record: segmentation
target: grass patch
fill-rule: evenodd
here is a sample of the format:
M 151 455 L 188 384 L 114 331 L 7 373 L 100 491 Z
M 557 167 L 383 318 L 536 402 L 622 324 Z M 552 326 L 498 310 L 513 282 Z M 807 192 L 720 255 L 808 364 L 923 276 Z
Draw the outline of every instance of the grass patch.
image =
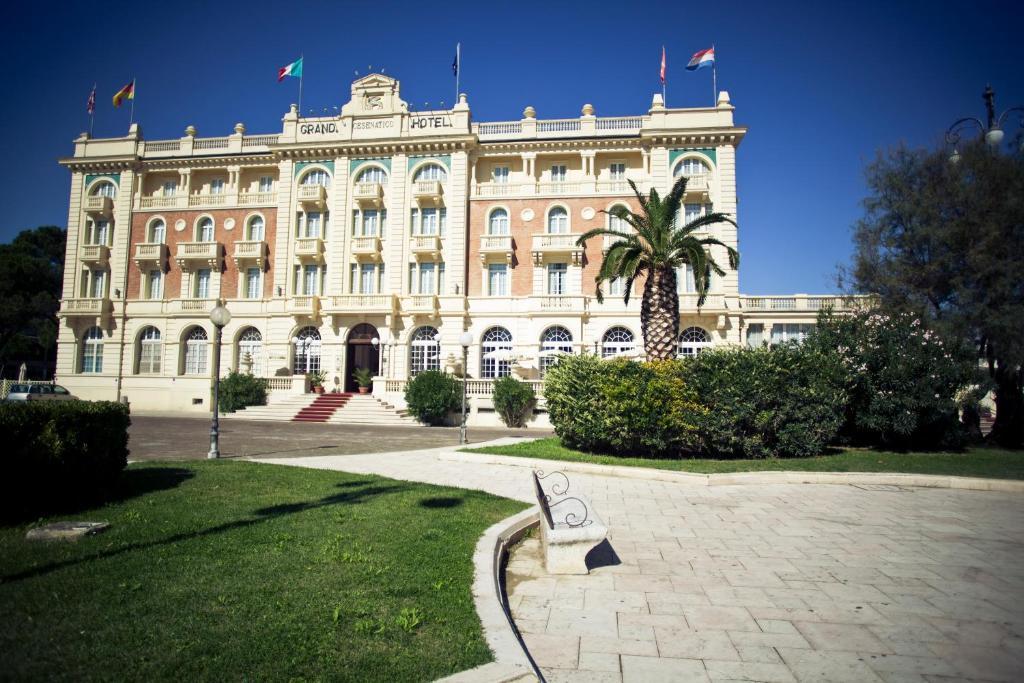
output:
M 564 461 L 650 468 L 706 474 L 717 473 L 772 471 L 882 472 L 946 475 L 1008 479 L 1024 479 L 1024 452 L 990 448 L 973 448 L 960 453 L 936 452 L 896 452 L 866 449 L 836 449 L 834 453 L 815 457 L 801 458 L 744 460 L 734 459 L 663 459 L 613 456 L 576 451 L 562 446 L 557 437 L 509 445 L 464 449 L 469 452 L 486 453 Z
M 131 465 L 125 472 L 119 501 L 67 518 L 110 521 L 110 531 L 75 543 L 41 543 L 24 541 L 26 525 L 0 528 L 0 651 L 5 652 L 3 678 L 14 680 L 314 680 L 379 681 L 433 680 L 492 660 L 471 597 L 472 551 L 486 527 L 524 508 L 523 504 L 482 493 L 357 475 L 251 463 L 223 461 Z

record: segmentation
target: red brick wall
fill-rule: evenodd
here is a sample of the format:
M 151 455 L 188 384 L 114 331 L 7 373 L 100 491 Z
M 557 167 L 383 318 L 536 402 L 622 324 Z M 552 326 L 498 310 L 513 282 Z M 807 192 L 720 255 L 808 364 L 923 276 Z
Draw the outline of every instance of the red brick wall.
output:
M 469 227 L 469 258 L 468 293 L 471 297 L 484 295 L 479 249 L 481 235 L 487 234 L 487 216 L 493 207 L 503 207 L 509 210 L 510 232 L 513 239 L 514 256 L 510 272 L 511 282 L 510 290 L 513 296 L 529 296 L 533 291 L 532 235 L 546 231 L 546 217 L 549 206 L 558 205 L 566 207 L 570 215 L 570 229 L 572 233 L 580 234 L 592 229 L 607 226 L 608 216 L 600 211 L 616 203 L 625 203 L 635 210 L 639 209 L 634 197 L 619 197 L 544 199 L 507 199 L 495 198 L 472 200 L 470 204 Z M 588 242 L 584 252 L 583 269 L 583 294 L 593 295 L 596 290 L 594 279 L 600 267 L 602 256 L 603 238 L 596 238 Z M 582 218 L 580 210 L 588 206 L 595 210 L 595 216 L 588 220 Z M 520 215 L 525 208 L 531 208 L 535 214 L 532 220 L 524 221 Z
M 179 298 L 182 278 L 182 273 L 174 260 L 178 243 L 193 241 L 196 220 L 202 215 L 210 215 L 214 221 L 214 239 L 222 244 L 224 260 L 221 272 L 221 297 L 234 299 L 238 294 L 239 273 L 232 258 L 235 240 L 245 240 L 245 220 L 257 210 L 239 209 L 172 211 L 155 213 L 137 213 L 133 214 L 129 250 L 130 259 L 134 257 L 135 245 L 145 242 L 147 224 L 158 215 L 166 221 L 166 241 L 169 251 L 169 269 L 164 278 L 164 298 Z M 267 207 L 258 210 L 264 219 L 264 234 L 269 247 L 265 272 L 269 273 L 273 258 L 274 246 L 273 237 L 276 233 L 277 208 Z M 129 299 L 139 299 L 143 273 L 133 264 L 129 269 L 127 295 Z M 264 297 L 272 295 L 272 276 L 264 275 Z M 174 227 L 179 218 L 185 220 L 187 226 L 179 233 Z M 231 231 L 224 229 L 224 221 L 229 218 L 235 219 L 235 224 Z

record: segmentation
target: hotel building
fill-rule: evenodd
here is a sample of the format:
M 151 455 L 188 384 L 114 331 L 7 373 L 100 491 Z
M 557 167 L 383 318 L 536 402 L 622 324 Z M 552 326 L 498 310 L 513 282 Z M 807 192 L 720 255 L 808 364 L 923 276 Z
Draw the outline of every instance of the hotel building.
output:
M 129 400 L 135 409 L 209 411 L 214 332 L 208 313 L 221 301 L 233 315 L 223 334 L 220 374 L 237 369 L 270 378 L 273 398 L 306 391 L 305 373 L 324 371 L 327 389 L 353 390 L 353 369 L 366 366 L 375 373 L 374 396 L 399 407 L 407 378 L 425 369 L 460 369 L 463 332 L 472 333 L 467 362 L 473 423 L 496 422 L 489 396 L 493 379 L 510 373 L 538 384 L 558 353 L 636 354 L 642 351 L 639 286 L 628 306 L 622 302 L 621 283 L 610 283 L 602 304 L 596 301 L 594 279 L 608 242 L 599 238 L 577 247 L 577 236 L 594 227 L 626 228 L 601 210 L 637 204 L 626 181 L 665 193 L 679 174 L 689 176 L 684 209 L 687 219 L 711 210 L 737 215 L 736 153 L 747 129 L 734 123 L 734 108 L 724 91 L 713 108 L 668 109 L 656 93 L 646 114 L 602 118 L 587 104 L 578 118 L 544 120 L 529 106 L 519 121 L 473 122 L 465 94 L 451 110 L 412 111 L 400 97 L 398 81 L 377 73 L 357 80 L 338 116 L 303 118 L 293 105 L 277 134 L 249 135 L 241 123 L 226 137 L 200 137 L 190 125 L 181 139 L 145 141 L 137 124 L 121 139 L 75 139 L 74 155 L 60 161 L 72 174 L 57 370 L 59 381 L 82 399 Z M 738 271 L 713 280 L 711 295 L 698 311 L 691 273 L 679 273 L 682 356 L 713 346 L 790 339 L 806 333 L 821 306 L 844 307 L 848 302 L 832 296 L 742 296 Z M 722 223 L 708 233 L 739 249 L 737 228 Z

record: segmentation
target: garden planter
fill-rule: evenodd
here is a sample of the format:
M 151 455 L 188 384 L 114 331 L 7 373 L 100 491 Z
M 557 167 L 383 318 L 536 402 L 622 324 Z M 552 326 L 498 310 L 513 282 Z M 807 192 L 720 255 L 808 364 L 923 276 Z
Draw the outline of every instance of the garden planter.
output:
M 361 386 L 357 388 L 360 394 L 368 394 L 370 390 L 370 388 Z
M 315 386 L 311 388 L 315 394 L 323 394 L 325 390 L 323 386 Z

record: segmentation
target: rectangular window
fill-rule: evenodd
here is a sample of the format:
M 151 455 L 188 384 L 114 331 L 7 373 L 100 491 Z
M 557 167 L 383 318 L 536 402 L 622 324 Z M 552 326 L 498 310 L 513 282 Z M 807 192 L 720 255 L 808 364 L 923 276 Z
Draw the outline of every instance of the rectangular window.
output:
M 424 208 L 421 213 L 421 218 L 420 235 L 437 235 L 439 230 L 439 218 L 438 209 L 434 208 Z
M 610 180 L 625 180 L 626 163 L 617 162 L 610 164 L 609 168 Z
M 245 297 L 249 299 L 256 299 L 260 298 L 261 292 L 260 283 L 261 285 L 261 272 L 259 268 L 247 268 L 246 272 L 245 289 Z
M 303 236 L 308 238 L 319 237 L 321 236 L 321 214 L 317 212 L 306 213 L 305 231 Z
M 771 344 L 779 344 L 793 341 L 801 343 L 805 340 L 807 336 L 814 328 L 814 324 L 776 324 L 772 326 L 771 339 Z
M 311 296 L 318 294 L 319 267 L 311 264 L 303 266 L 303 282 L 302 295 Z
M 109 239 L 110 233 L 109 226 L 109 222 L 105 220 L 99 220 L 95 223 L 95 227 L 93 235 L 93 244 L 98 245 L 109 245 Z
M 551 165 L 551 182 L 564 182 L 566 179 L 567 169 L 566 165 Z
M 508 166 L 496 166 L 492 168 L 492 178 L 493 182 L 501 184 L 507 184 L 509 180 L 509 172 L 510 170 Z
M 696 293 L 694 273 L 692 265 L 685 264 L 676 269 L 677 285 L 677 293 Z
M 196 271 L 195 280 L 195 289 L 194 296 L 198 299 L 205 299 L 210 298 L 210 289 L 211 269 L 201 269 Z
M 92 271 L 91 284 L 91 298 L 104 298 L 106 290 L 106 271 Z
M 102 373 L 102 361 L 103 345 L 102 340 L 85 339 L 84 343 L 82 361 L 82 373 Z
M 211 194 L 218 195 L 223 193 L 225 185 L 224 179 L 220 178 L 216 178 L 211 180 L 210 190 L 211 188 Z
M 360 269 L 360 276 L 359 293 L 366 294 L 370 294 L 375 293 L 376 273 L 376 267 L 372 264 L 361 264 Z
M 624 295 L 625 291 L 625 280 L 622 278 L 614 278 L 608 282 L 608 295 L 613 296 L 620 297 Z
M 161 367 L 161 354 L 162 346 L 159 340 L 151 340 L 144 338 L 140 342 L 138 372 L 146 374 L 159 374 Z
M 270 176 L 261 176 L 259 179 L 259 192 L 263 193 L 267 192 L 271 192 L 273 188 L 273 178 Z
M 419 215 L 419 208 L 412 208 L 410 215 L 410 234 L 415 235 L 423 234 L 420 232 Z
M 547 271 L 547 293 L 550 295 L 564 295 L 566 292 L 566 286 L 567 264 L 563 263 L 548 264 Z
M 508 269 L 507 264 L 488 264 L 488 292 L 490 296 L 508 296 Z
M 761 346 L 764 341 L 764 328 L 763 324 L 750 324 L 747 330 L 747 344 L 749 347 L 756 348 Z
M 148 299 L 153 300 L 157 300 L 162 299 L 163 291 L 163 274 L 161 270 L 151 270 L 148 274 Z
M 365 236 L 374 236 L 378 235 L 379 221 L 379 212 L 376 210 L 366 210 L 362 212 L 362 225 L 360 235 Z
M 176 195 L 177 187 L 177 181 L 170 180 L 168 181 L 164 181 L 162 185 L 162 196 L 167 197 L 172 197 Z
M 431 294 L 436 293 L 435 286 L 436 286 L 435 277 L 435 263 L 424 263 L 420 265 L 418 290 L 420 294 Z

